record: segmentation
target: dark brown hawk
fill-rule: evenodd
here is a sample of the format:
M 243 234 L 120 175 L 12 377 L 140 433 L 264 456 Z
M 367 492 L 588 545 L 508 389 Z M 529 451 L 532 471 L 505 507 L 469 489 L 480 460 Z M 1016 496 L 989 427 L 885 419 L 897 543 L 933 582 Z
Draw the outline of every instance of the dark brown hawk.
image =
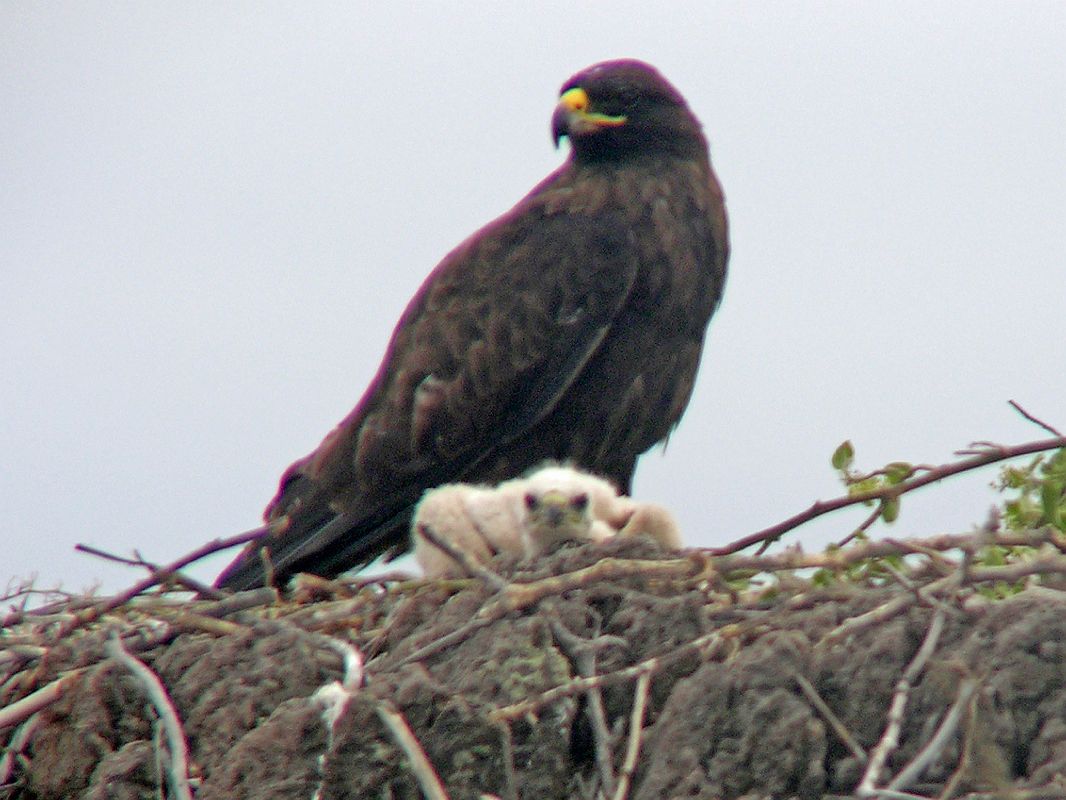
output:
M 627 493 L 638 456 L 665 438 L 681 416 L 691 394 L 708 322 L 721 297 L 729 252 L 723 197 L 700 125 L 677 90 L 649 65 L 631 59 L 596 64 L 565 83 L 551 122 L 553 139 L 569 138 L 569 159 L 508 212 L 464 241 L 432 271 L 399 320 L 380 367 L 358 405 L 311 454 L 290 466 L 265 513 L 265 531 L 218 578 L 220 588 L 247 589 L 272 581 L 280 585 L 300 570 L 327 577 L 364 565 L 379 555 L 408 549 L 411 510 L 426 489 L 450 482 L 493 482 L 511 478 L 548 459 L 564 460 L 606 477 Z

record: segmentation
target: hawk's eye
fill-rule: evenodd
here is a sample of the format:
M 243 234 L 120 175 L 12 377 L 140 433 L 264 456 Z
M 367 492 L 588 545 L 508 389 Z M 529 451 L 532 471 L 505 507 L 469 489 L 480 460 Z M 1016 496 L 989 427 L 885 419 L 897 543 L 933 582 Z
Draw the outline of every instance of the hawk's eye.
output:
M 537 506 L 537 499 L 535 495 L 531 493 L 527 493 L 524 498 L 525 503 L 526 507 L 530 510 L 534 510 Z
M 572 506 L 579 511 L 583 511 L 588 506 L 589 498 L 586 492 L 574 497 L 571 502 Z
M 622 115 L 632 113 L 640 104 L 641 98 L 640 93 L 628 86 L 618 86 L 604 96 L 597 98 L 597 106 L 596 110 L 609 115 Z

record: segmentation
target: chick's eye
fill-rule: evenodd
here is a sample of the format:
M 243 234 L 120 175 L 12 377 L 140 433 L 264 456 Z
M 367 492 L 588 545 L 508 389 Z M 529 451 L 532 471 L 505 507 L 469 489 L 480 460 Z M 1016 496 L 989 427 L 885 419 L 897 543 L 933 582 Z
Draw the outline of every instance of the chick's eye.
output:
M 579 511 L 583 511 L 588 505 L 589 499 L 587 493 L 583 493 L 576 496 L 572 499 L 572 506 Z
M 535 509 L 537 505 L 537 499 L 535 495 L 531 493 L 526 493 L 524 499 L 524 501 L 527 508 L 531 510 Z

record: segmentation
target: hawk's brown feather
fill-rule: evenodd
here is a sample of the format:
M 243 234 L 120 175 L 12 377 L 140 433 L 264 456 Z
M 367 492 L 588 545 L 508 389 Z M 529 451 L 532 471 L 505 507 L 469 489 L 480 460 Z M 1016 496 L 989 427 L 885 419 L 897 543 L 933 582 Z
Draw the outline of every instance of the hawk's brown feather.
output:
M 261 585 L 267 575 L 259 549 L 265 547 L 273 577 L 280 581 L 300 570 L 328 576 L 364 564 L 382 552 L 407 548 L 410 511 L 426 488 L 457 481 L 493 482 L 515 476 L 546 459 L 569 460 L 628 489 L 637 457 L 668 434 L 680 417 L 691 393 L 706 325 L 722 295 L 728 250 L 724 203 L 698 123 L 674 88 L 646 64 L 625 60 L 595 66 L 573 77 L 563 89 L 582 89 L 589 108 L 560 107 L 552 121 L 556 135 L 570 136 L 571 158 L 509 212 L 473 235 L 447 256 L 428 277 L 400 319 L 379 370 L 357 406 L 312 454 L 290 467 L 266 513 L 269 533 L 251 546 L 219 577 L 218 585 L 237 589 Z

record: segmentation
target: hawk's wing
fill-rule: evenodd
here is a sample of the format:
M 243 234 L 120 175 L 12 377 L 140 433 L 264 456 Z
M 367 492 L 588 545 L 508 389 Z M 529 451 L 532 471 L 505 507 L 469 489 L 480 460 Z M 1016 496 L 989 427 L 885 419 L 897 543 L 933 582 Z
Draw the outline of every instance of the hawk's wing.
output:
M 219 578 L 218 585 L 235 588 L 262 583 L 264 573 L 256 550 L 267 545 L 271 566 L 278 581 L 302 569 L 332 573 L 364 561 L 406 539 L 406 513 L 426 489 L 458 478 L 499 449 L 517 440 L 552 412 L 596 352 L 633 288 L 638 266 L 629 225 L 619 210 L 572 212 L 577 188 L 548 181 L 510 212 L 465 241 L 434 270 L 408 306 L 396 328 L 378 372 L 360 403 L 311 455 L 291 467 L 267 513 L 276 532 L 247 549 Z

